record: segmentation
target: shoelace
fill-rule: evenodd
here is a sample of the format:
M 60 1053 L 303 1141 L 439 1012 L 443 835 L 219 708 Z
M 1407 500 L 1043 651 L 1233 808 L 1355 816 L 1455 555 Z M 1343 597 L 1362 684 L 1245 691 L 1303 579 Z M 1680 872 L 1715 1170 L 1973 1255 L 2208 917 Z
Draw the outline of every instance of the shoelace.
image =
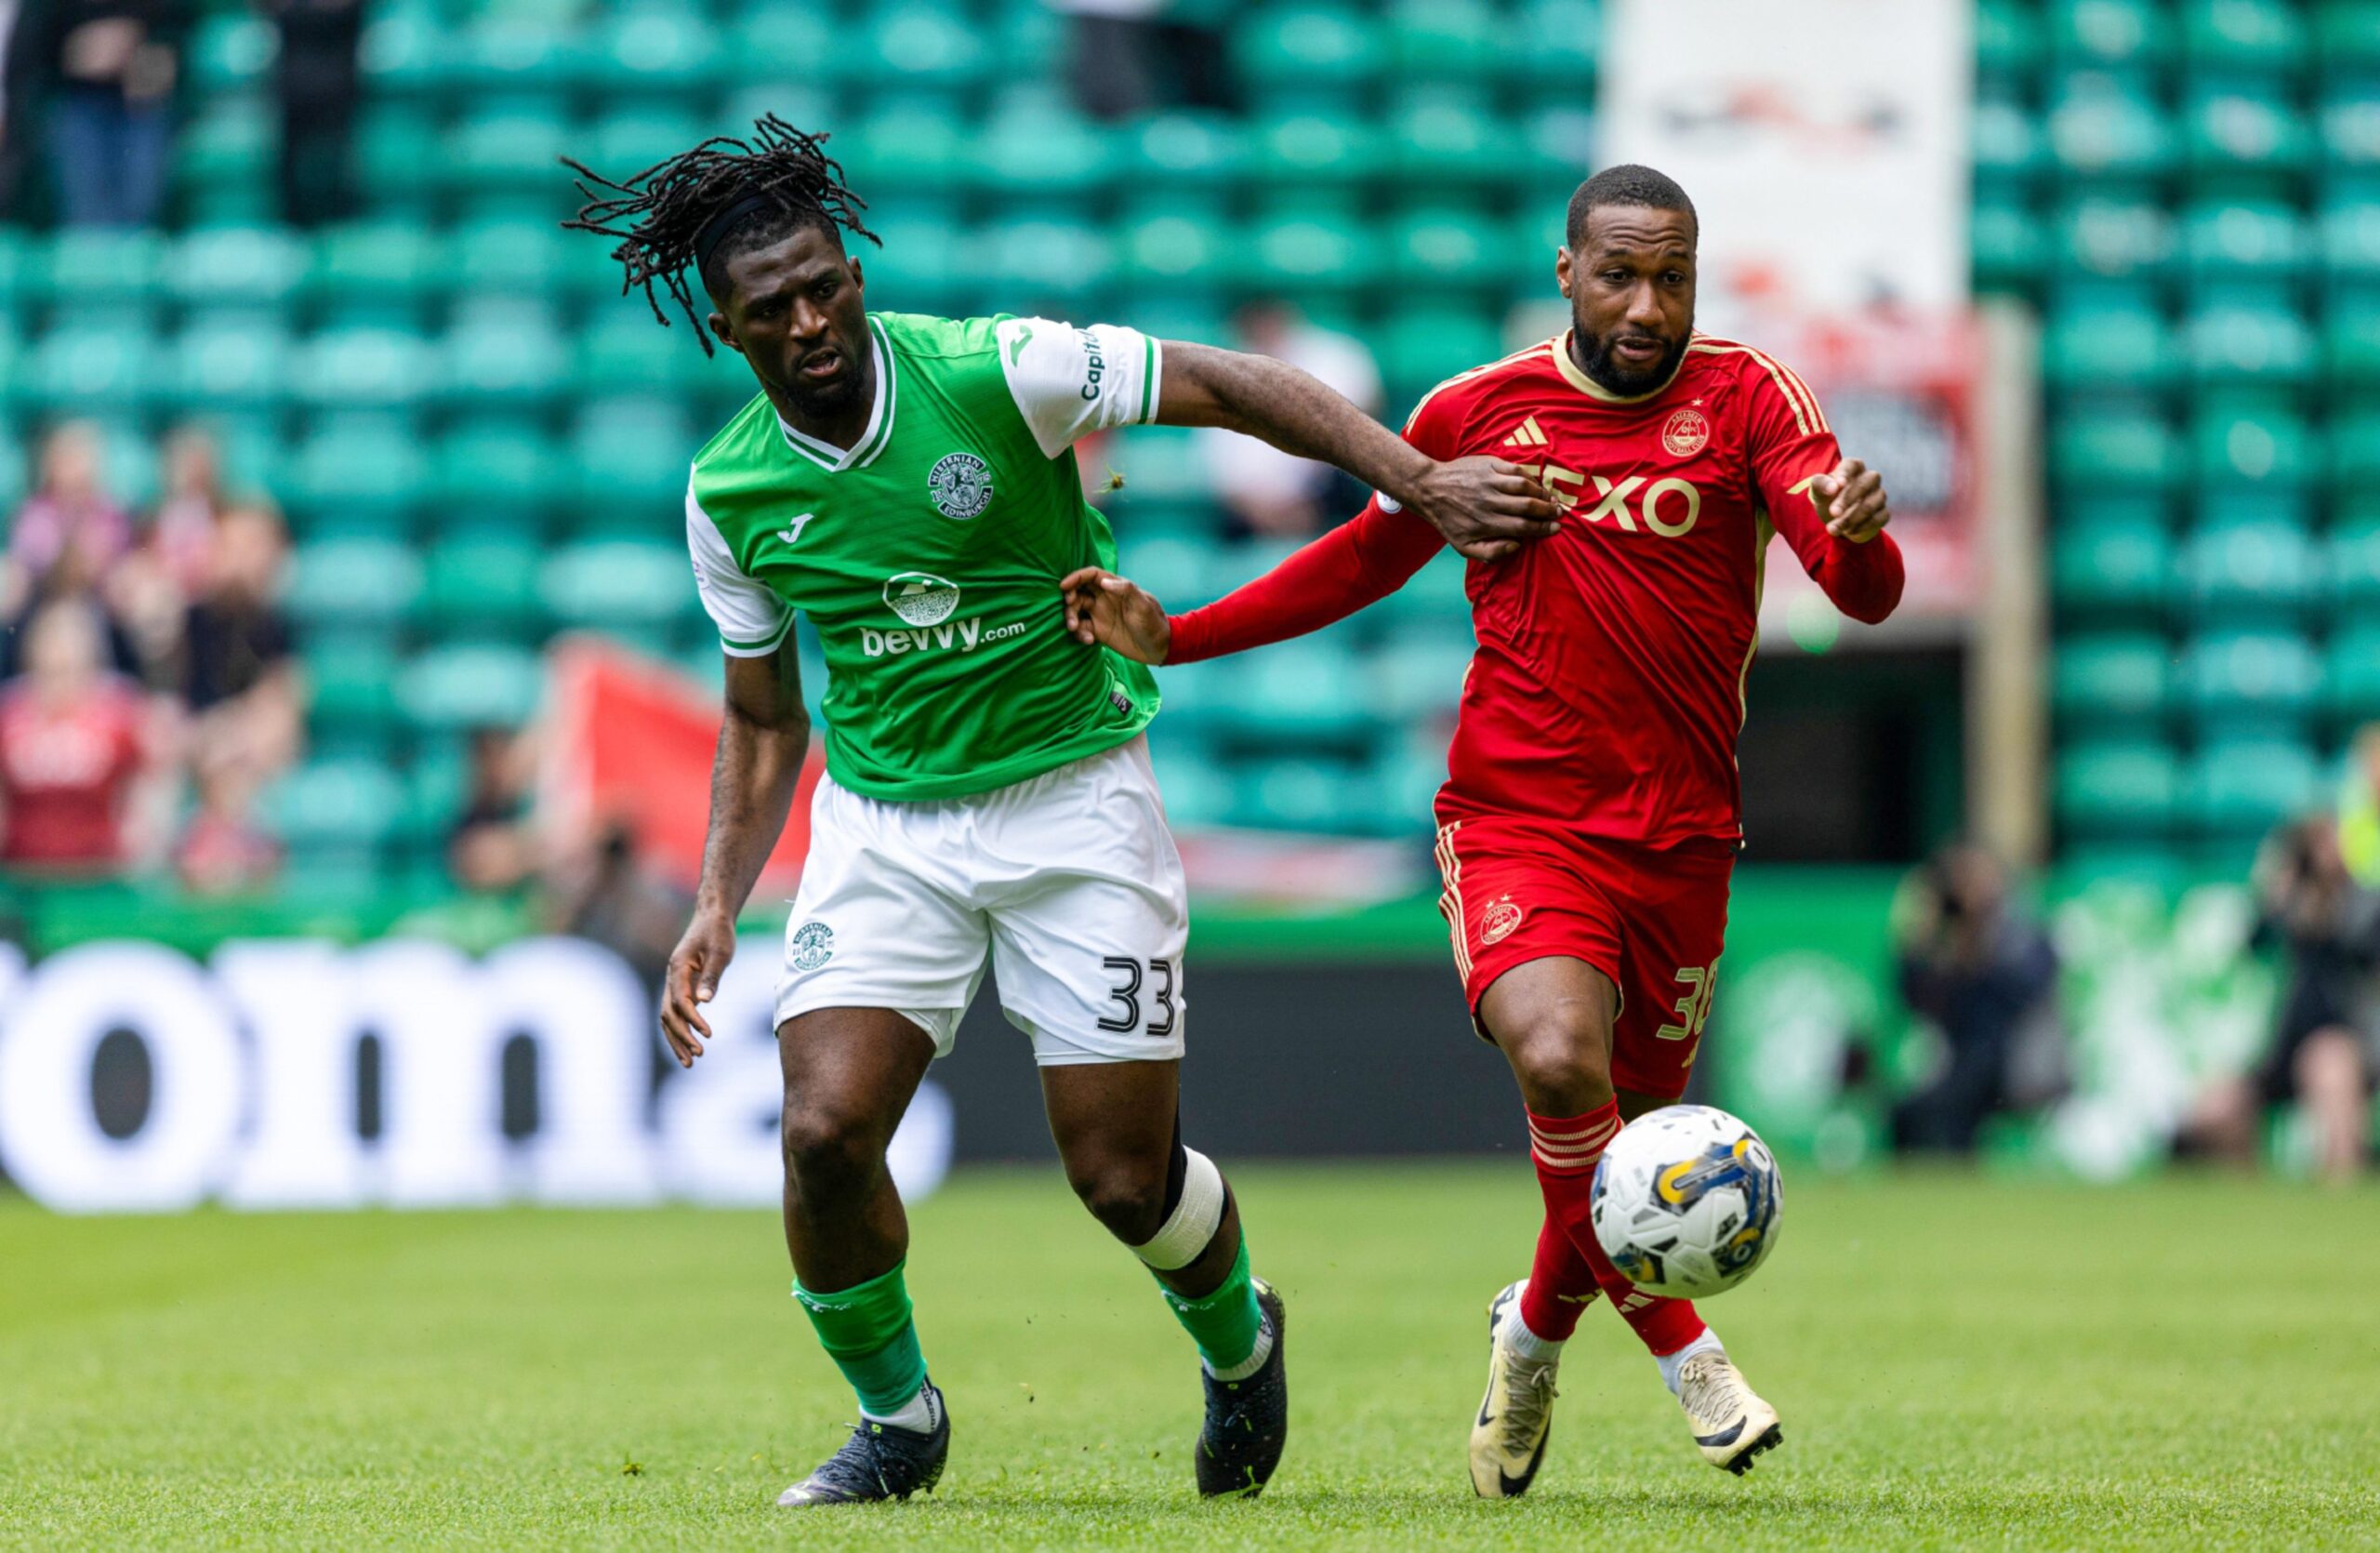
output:
M 1721 1355 L 1699 1355 L 1686 1362 L 1680 1374 L 1681 1399 L 1687 1412 L 1697 1417 L 1721 1423 L 1749 1411 L 1749 1392 L 1732 1367 Z
M 845 1444 L 812 1473 L 812 1480 L 844 1493 L 892 1493 L 892 1487 L 886 1480 L 877 1442 L 865 1425 L 854 1425 Z
M 1552 1362 L 1531 1366 L 1514 1361 L 1510 1368 L 1511 1380 L 1506 1396 L 1502 1421 L 1505 1433 L 1504 1449 L 1515 1456 L 1534 1450 L 1534 1441 L 1542 1429 L 1547 1412 L 1558 1393 L 1554 1384 L 1555 1366 Z

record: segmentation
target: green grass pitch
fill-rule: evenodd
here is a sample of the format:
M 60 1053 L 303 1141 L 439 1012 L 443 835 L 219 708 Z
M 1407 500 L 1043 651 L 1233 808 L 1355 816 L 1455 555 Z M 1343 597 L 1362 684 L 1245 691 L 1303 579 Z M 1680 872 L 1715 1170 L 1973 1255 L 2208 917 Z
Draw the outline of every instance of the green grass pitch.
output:
M 909 1505 L 787 1519 L 771 1501 L 836 1443 L 853 1407 L 793 1307 L 772 1215 L 685 1210 L 63 1220 L 0 1201 L 0 1543 L 11 1546 L 2375 1546 L 2380 1517 L 2380 1195 L 2198 1179 L 2105 1190 L 1944 1176 L 1790 1180 L 1783 1241 L 1760 1277 L 1708 1311 L 1786 1423 L 1786 1444 L 1741 1481 L 1702 1466 L 1649 1361 L 1601 1307 L 1568 1350 L 1550 1461 L 1528 1500 L 1482 1505 L 1468 1492 L 1461 1451 L 1482 1373 L 1485 1301 L 1523 1268 L 1535 1220 L 1523 1163 L 1239 1171 L 1257 1266 L 1288 1294 L 1294 1427 L 1284 1468 L 1260 1502 L 1202 1506 L 1190 1488 L 1196 1363 L 1144 1273 L 1075 1207 L 1054 1170 L 966 1173 L 916 1213 L 911 1280 L 929 1361 L 953 1404 L 955 1451 L 941 1492 Z

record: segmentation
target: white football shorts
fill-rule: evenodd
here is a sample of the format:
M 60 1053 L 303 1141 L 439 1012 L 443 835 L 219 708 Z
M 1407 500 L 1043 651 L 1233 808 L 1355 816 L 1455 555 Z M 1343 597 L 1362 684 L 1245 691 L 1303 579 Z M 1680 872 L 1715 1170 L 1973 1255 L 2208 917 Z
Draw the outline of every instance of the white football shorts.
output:
M 1040 1066 L 1179 1058 L 1184 1050 L 1183 962 L 1189 918 L 1183 870 L 1165 817 L 1144 737 L 1030 779 L 964 799 L 903 803 L 858 795 L 826 776 L 814 790 L 810 848 L 788 924 L 774 1011 L 777 1022 L 826 1006 L 894 1008 L 923 1028 L 945 1056 L 989 962 L 1008 1020 L 1028 1035 Z

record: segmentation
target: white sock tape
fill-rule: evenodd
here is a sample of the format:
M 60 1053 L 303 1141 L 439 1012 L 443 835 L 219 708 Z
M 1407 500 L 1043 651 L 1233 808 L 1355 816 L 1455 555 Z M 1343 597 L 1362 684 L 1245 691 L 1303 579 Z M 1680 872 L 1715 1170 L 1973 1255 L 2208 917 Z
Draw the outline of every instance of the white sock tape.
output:
M 1186 1164 L 1182 1196 L 1172 1214 L 1153 1238 L 1134 1249 L 1137 1255 L 1153 1268 L 1167 1272 L 1190 1265 L 1209 1246 L 1221 1224 L 1224 1211 L 1225 1188 L 1220 1171 L 1207 1156 L 1184 1147 Z

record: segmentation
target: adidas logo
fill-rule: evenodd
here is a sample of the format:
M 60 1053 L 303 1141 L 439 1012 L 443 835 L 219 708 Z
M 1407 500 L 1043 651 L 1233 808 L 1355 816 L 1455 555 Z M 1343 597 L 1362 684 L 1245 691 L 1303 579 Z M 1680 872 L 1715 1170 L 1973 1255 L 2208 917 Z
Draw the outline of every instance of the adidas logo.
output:
M 1533 447 L 1546 445 L 1548 439 L 1533 416 L 1529 416 L 1510 436 L 1505 439 L 1501 445 L 1508 447 Z

